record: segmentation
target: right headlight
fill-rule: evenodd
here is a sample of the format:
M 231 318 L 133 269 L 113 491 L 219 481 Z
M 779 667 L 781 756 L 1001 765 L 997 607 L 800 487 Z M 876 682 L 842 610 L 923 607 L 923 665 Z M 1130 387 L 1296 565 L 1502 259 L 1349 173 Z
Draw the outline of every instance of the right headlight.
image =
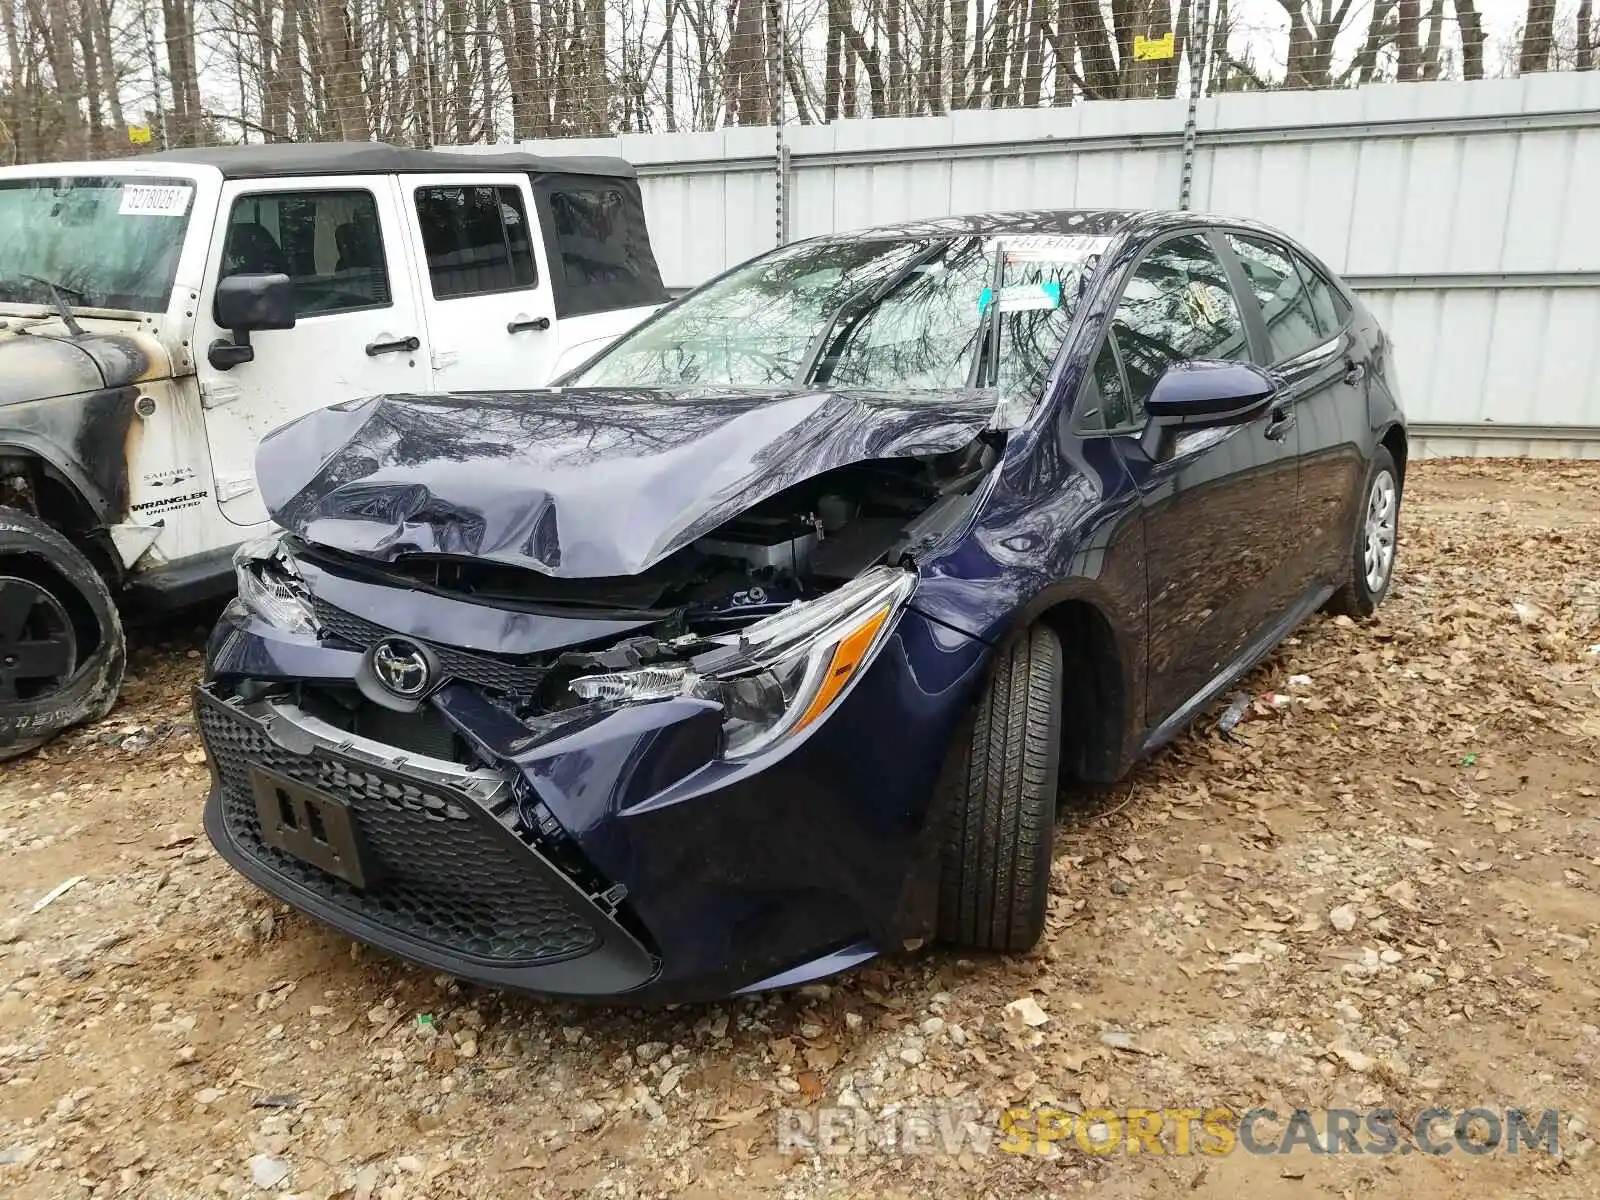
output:
M 581 677 L 571 683 L 572 692 L 584 700 L 638 701 L 690 695 L 719 702 L 724 708 L 724 758 L 748 757 L 806 729 L 830 710 L 880 649 L 898 612 L 916 587 L 913 573 L 880 566 L 823 597 L 793 606 L 720 641 L 721 647 L 698 656 L 687 666 L 650 666 L 631 671 Z
M 279 530 L 241 545 L 235 552 L 234 559 L 238 600 L 245 610 L 286 632 L 315 636 L 318 628 L 305 588 L 292 558 L 283 547 L 284 532 Z

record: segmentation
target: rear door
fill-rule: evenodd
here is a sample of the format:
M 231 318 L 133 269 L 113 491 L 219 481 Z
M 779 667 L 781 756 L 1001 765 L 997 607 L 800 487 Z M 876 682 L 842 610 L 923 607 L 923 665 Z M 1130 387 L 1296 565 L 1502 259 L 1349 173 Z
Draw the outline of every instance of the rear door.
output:
M 454 391 L 527 389 L 545 385 L 557 358 L 556 313 L 527 177 L 519 174 L 402 175 L 400 183 L 409 220 L 411 241 L 426 291 L 425 306 L 437 389 Z
M 1295 420 L 1299 439 L 1298 534 L 1291 542 L 1296 577 L 1303 589 L 1340 577 L 1351 551 L 1352 512 L 1363 478 L 1363 447 L 1368 434 L 1366 395 L 1367 349 L 1352 329 L 1350 307 L 1313 268 L 1283 242 L 1252 231 L 1229 231 L 1223 234 L 1255 296 L 1268 343 L 1267 366 L 1280 385 L 1280 401 Z
M 1292 604 L 1296 587 L 1286 561 L 1296 525 L 1297 437 L 1294 428 L 1270 413 L 1252 422 L 1226 428 L 1184 432 L 1160 442 L 1144 436 L 1147 401 L 1161 375 L 1174 362 L 1195 358 L 1252 360 L 1255 350 L 1243 306 L 1217 250 L 1207 233 L 1197 231 L 1170 236 L 1145 252 L 1129 279 L 1101 355 L 1111 350 L 1125 384 L 1121 393 L 1105 400 L 1103 418 L 1140 493 L 1144 516 L 1149 625 L 1147 721 L 1152 728 L 1190 710 Z M 1110 364 L 1101 361 L 1096 373 L 1110 376 Z
M 234 524 L 251 525 L 268 519 L 254 482 L 254 453 L 262 436 L 293 418 L 337 402 L 383 393 L 427 390 L 430 385 L 426 331 L 408 254 L 408 231 L 392 176 L 350 176 L 226 182 L 196 320 L 195 356 L 220 509 Z M 254 360 L 225 371 L 209 365 L 205 349 L 216 339 L 231 340 L 231 332 L 217 327 L 212 313 L 217 280 L 236 273 L 288 273 L 296 289 L 297 323 L 294 329 L 253 333 Z

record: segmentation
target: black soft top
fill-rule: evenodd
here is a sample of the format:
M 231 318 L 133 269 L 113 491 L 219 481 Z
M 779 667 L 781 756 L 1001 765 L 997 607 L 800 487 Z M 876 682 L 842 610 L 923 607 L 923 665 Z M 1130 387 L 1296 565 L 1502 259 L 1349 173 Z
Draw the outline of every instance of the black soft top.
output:
M 549 157 L 516 151 L 469 153 L 410 149 L 377 142 L 335 142 L 331 143 L 277 143 L 179 149 L 139 156 L 141 160 L 192 163 L 216 167 L 228 179 L 273 178 L 323 174 L 372 174 L 450 172 L 524 173 L 534 175 L 571 175 L 629 179 L 637 177 L 633 167 L 618 157 Z

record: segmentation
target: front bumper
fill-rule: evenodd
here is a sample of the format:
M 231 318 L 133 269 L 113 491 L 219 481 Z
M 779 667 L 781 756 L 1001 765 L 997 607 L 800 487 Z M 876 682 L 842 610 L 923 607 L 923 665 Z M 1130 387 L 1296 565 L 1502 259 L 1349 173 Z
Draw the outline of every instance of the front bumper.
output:
M 656 973 L 653 955 L 616 921 L 614 914 L 518 836 L 518 813 L 506 778 L 349 737 L 287 704 L 224 702 L 206 687 L 197 692 L 198 722 L 216 777 L 205 811 L 206 832 L 224 858 L 259 886 L 358 939 L 379 945 L 436 969 L 502 986 L 575 995 L 616 994 L 642 986 Z M 366 887 L 358 887 L 268 841 L 250 777 L 257 767 L 317 790 L 348 810 L 376 873 Z
M 627 706 L 540 737 L 512 718 L 480 683 L 450 681 L 426 707 L 472 746 L 481 765 L 466 767 L 320 725 L 291 702 L 299 686 L 350 688 L 364 656 L 341 643 L 288 635 L 234 608 L 217 628 L 197 706 L 215 777 L 205 823 L 218 852 L 260 887 L 357 938 L 464 979 L 542 993 L 665 1001 L 697 1000 L 805 981 L 933 933 L 939 836 L 933 796 L 946 751 L 987 657 L 985 645 L 906 609 L 876 658 L 825 721 L 763 756 L 737 764 L 719 760 L 720 709 L 701 700 L 679 700 Z M 380 868 L 381 882 L 358 889 L 264 842 L 249 779 L 254 765 L 333 795 L 347 807 Z

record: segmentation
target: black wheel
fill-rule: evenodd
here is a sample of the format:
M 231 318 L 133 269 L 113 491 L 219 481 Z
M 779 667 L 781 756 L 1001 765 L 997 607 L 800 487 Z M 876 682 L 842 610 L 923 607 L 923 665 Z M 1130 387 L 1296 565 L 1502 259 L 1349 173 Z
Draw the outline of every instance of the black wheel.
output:
M 1359 501 L 1358 526 L 1345 581 L 1328 602 L 1330 611 L 1356 617 L 1369 617 L 1386 597 L 1392 584 L 1398 546 L 1398 528 L 1402 488 L 1394 460 L 1387 447 L 1379 446 L 1375 452 Z
M 33 750 L 66 727 L 104 716 L 113 707 L 124 676 L 126 655 L 123 628 L 108 587 L 88 559 L 55 530 L 28 514 L 0 507 L 0 762 Z
M 998 653 L 995 668 L 972 717 L 971 727 L 960 736 L 945 771 L 939 799 L 950 819 L 941 864 L 939 936 L 966 948 L 1022 952 L 1035 945 L 1043 931 L 1047 907 L 1060 755 L 1062 696 L 1062 647 L 1056 632 L 1040 624 L 1022 633 Z

